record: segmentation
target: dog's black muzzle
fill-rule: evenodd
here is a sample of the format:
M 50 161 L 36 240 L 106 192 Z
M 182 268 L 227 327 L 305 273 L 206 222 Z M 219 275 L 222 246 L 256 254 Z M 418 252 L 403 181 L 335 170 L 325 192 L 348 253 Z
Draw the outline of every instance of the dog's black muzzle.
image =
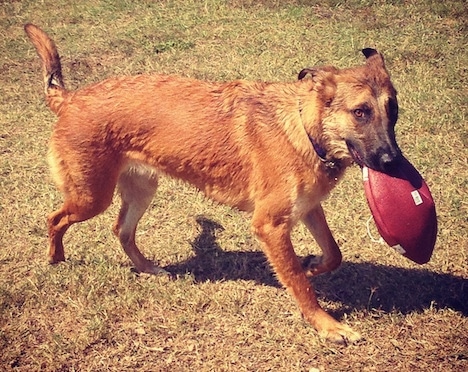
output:
M 380 147 L 374 150 L 367 151 L 363 149 L 357 144 L 353 143 L 353 141 L 346 141 L 350 153 L 355 163 L 362 167 L 366 166 L 377 171 L 385 173 L 391 173 L 398 165 L 402 159 L 402 153 L 397 144 Z

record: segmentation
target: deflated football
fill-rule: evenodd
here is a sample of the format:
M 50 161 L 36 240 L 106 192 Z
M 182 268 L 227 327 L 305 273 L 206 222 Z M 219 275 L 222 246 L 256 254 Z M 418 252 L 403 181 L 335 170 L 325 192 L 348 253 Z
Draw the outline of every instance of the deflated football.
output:
M 363 178 L 366 197 L 376 225 L 380 234 L 387 244 L 401 254 L 419 264 L 427 263 L 430 259 L 435 244 L 437 232 L 437 220 L 435 206 L 432 196 L 428 187 L 421 175 L 407 159 L 403 158 L 402 162 L 392 172 L 382 173 L 363 166 Z

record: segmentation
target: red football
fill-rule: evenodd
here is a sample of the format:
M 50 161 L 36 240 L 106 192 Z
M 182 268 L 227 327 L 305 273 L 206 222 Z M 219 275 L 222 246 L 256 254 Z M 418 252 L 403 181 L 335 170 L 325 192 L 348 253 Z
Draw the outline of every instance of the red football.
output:
M 365 194 L 376 225 L 380 234 L 387 244 L 406 257 L 419 264 L 423 264 L 428 262 L 432 254 L 436 239 L 437 231 L 437 220 L 434 201 L 427 185 L 421 175 L 407 159 L 403 158 L 400 164 L 390 173 L 382 173 L 363 166 L 363 175 Z

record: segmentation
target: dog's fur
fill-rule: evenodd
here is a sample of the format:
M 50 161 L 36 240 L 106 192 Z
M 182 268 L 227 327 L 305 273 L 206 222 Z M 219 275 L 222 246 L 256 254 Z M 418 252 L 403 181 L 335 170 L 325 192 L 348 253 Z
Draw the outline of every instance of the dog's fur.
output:
M 322 336 L 338 342 L 352 342 L 360 338 L 359 334 L 334 319 L 320 307 L 308 277 L 333 270 L 341 264 L 341 253 L 329 229 L 320 203 L 337 183 L 344 171 L 353 161 L 378 170 L 385 170 L 399 160 L 400 152 L 395 140 L 394 128 L 397 118 L 396 92 L 392 85 L 381 54 L 372 49 L 364 49 L 366 65 L 341 70 L 330 66 L 302 70 L 298 81 L 289 83 L 271 83 L 240 81 L 215 83 L 173 76 L 151 75 L 111 78 L 73 92 L 66 90 L 63 82 L 59 56 L 52 40 L 36 26 L 29 24 L 24 27 L 43 62 L 47 104 L 58 117 L 50 142 L 49 161 L 53 177 L 64 196 L 64 204 L 47 218 L 50 245 L 49 261 L 55 263 L 65 260 L 62 238 L 70 225 L 92 218 L 105 210 L 111 202 L 116 185 L 122 198 L 122 205 L 114 230 L 127 254 L 139 272 L 154 273 L 165 272 L 145 258 L 136 246 L 135 235 L 137 224 L 154 195 L 159 174 L 164 174 L 189 182 L 215 200 L 253 213 L 252 228 L 279 279 L 295 298 L 304 316 Z M 304 222 L 323 251 L 323 257 L 302 264 L 294 252 L 290 237 L 291 230 L 298 221 Z

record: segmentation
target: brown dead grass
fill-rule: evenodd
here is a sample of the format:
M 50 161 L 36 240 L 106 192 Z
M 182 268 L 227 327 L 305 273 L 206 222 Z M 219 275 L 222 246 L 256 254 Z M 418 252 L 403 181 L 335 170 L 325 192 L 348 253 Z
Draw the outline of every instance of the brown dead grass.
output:
M 0 67 L 2 83 L 0 101 L 0 211 L 3 223 L 0 232 L 0 365 L 4 370 L 175 371 L 464 371 L 468 369 L 468 293 L 467 186 L 468 132 L 466 127 L 468 70 L 466 6 L 463 1 L 313 1 L 139 1 L 113 0 L 71 2 L 62 0 L 0 2 Z M 339 347 L 321 342 L 309 325 L 302 320 L 290 296 L 277 283 L 249 231 L 249 217 L 209 201 L 191 187 L 165 179 L 149 211 L 141 223 L 138 238 L 146 254 L 177 275 L 176 280 L 135 274 L 110 231 L 117 206 L 89 222 L 73 227 L 66 237 L 67 262 L 51 267 L 45 263 L 46 238 L 45 217 L 61 200 L 49 178 L 44 156 L 53 119 L 43 102 L 39 62 L 21 27 L 25 22 L 36 22 L 53 35 L 62 54 L 67 86 L 75 88 L 111 75 L 156 71 L 216 80 L 249 79 L 291 81 L 302 67 L 327 62 L 343 67 L 362 61 L 358 49 L 368 46 L 378 47 L 385 55 L 399 93 L 402 113 L 398 126 L 398 139 L 407 156 L 425 177 L 436 200 L 440 226 L 437 246 L 430 264 L 420 267 L 369 239 L 365 226 L 370 213 L 365 202 L 358 169 L 352 169 L 325 204 L 329 221 L 346 260 L 338 271 L 314 279 L 323 307 L 364 334 L 365 339 L 357 345 Z M 319 251 L 302 225 L 297 227 L 293 240 L 300 256 Z

